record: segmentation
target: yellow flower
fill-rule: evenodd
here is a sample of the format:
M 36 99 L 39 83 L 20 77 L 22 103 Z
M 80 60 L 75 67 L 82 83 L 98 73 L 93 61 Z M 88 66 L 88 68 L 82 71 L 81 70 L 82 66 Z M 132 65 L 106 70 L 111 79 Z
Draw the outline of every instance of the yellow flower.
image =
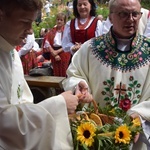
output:
M 120 143 L 129 144 L 131 139 L 131 133 L 130 135 L 131 132 L 126 125 L 121 125 L 123 126 L 118 127 L 115 133 L 115 143 Z
M 136 117 L 138 118 L 133 119 L 132 124 L 133 122 L 133 126 L 141 126 L 141 123 L 140 118 Z
M 80 126 L 78 126 L 77 131 L 77 141 L 78 139 L 81 143 L 86 145 L 87 146 L 91 147 L 93 142 L 94 142 L 94 138 L 92 138 L 96 135 L 95 134 L 96 129 L 93 123 L 89 122 L 84 122 L 83 124 L 82 122 Z
M 109 111 L 109 112 L 115 115 L 115 109 L 114 108 Z

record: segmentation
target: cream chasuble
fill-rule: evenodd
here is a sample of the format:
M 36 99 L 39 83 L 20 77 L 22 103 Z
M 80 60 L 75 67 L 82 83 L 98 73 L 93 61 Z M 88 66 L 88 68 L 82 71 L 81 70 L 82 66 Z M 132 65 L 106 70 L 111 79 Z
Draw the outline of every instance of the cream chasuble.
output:
M 80 81 L 84 81 L 88 84 L 90 92 L 92 93 L 94 99 L 103 107 L 108 101 L 112 104 L 118 103 L 119 100 L 127 98 L 132 102 L 132 108 L 127 112 L 130 114 L 136 112 L 141 115 L 142 118 L 150 122 L 150 40 L 145 38 L 139 34 L 133 38 L 131 45 L 131 51 L 129 46 L 129 51 L 122 52 L 117 49 L 117 45 L 115 44 L 115 40 L 112 36 L 110 31 L 105 35 L 99 36 L 101 37 L 94 38 L 84 43 L 80 50 L 73 56 L 72 61 L 67 71 L 67 75 L 68 75 L 67 79 L 63 81 L 63 86 L 65 90 L 73 89 Z M 133 146 L 139 146 L 132 149 L 139 150 L 146 150 L 145 147 L 141 147 L 145 144 L 139 142 Z
M 15 50 L 9 51 L 14 48 L 1 37 L 0 38 L 0 98 L 0 149 L 13 150 L 73 150 L 72 144 L 72 140 L 68 118 L 67 110 L 65 100 L 61 95 L 50 98 L 45 100 L 38 104 L 33 104 L 33 97 L 29 88 L 25 80 L 22 68 L 20 59 L 17 52 Z

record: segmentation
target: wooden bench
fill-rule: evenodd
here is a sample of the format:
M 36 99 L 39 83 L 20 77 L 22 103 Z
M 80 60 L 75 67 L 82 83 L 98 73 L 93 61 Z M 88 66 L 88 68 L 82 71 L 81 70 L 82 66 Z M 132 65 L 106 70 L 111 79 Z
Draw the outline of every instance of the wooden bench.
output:
M 25 75 L 25 78 L 29 86 L 45 87 L 62 88 L 62 81 L 66 78 L 64 77 L 49 76 L 33 76 Z
M 25 75 L 25 78 L 29 86 L 34 97 L 34 103 L 37 103 L 49 97 L 57 95 L 61 93 L 62 93 L 63 90 L 62 85 L 62 81 L 66 78 L 64 77 L 48 76 L 33 76 Z

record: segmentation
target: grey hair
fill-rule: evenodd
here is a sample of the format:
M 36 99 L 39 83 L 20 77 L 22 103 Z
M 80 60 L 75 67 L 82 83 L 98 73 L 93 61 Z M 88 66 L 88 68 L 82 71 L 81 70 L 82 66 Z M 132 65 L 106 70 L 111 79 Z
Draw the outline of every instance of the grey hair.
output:
M 110 14 L 117 5 L 117 1 L 115 0 L 110 0 L 109 3 L 109 7 L 108 5 L 109 9 L 109 12 Z
M 113 12 L 113 11 L 117 6 L 118 1 L 116 0 L 110 0 L 109 3 L 109 13 Z M 140 2 L 138 3 L 141 3 L 141 0 L 136 0 Z

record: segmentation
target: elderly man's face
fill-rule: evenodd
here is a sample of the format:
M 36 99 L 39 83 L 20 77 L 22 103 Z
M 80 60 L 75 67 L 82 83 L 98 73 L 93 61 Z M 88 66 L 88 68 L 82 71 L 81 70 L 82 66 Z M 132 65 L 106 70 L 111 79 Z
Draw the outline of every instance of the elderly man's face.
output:
M 137 1 L 139 0 L 117 0 L 118 5 L 117 6 L 112 12 L 109 17 L 113 25 L 113 30 L 117 37 L 122 38 L 126 38 L 130 37 L 136 32 L 138 28 L 139 20 L 141 17 L 141 13 L 140 11 L 141 7 L 139 2 Z

